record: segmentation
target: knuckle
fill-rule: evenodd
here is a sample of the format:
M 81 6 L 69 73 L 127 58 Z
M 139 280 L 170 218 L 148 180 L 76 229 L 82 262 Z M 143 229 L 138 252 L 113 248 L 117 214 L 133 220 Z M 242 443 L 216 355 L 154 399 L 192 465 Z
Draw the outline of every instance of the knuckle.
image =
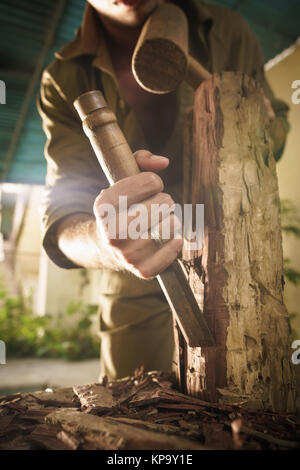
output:
M 138 270 L 140 277 L 144 279 L 149 279 L 154 277 L 154 275 L 152 271 L 148 268 L 145 266 L 141 266 L 143 267 L 139 267 Z
M 147 172 L 146 175 L 148 182 L 148 184 L 150 184 L 156 192 L 159 192 L 163 190 L 164 185 L 162 180 L 156 173 L 152 172 Z
M 100 193 L 96 198 L 93 205 L 93 211 L 95 215 L 101 215 L 101 207 L 103 204 L 107 204 L 109 200 L 108 193 L 108 189 L 103 189 Z
M 100 204 L 101 202 L 106 200 L 107 199 L 107 195 L 109 190 L 109 188 L 104 188 L 106 189 L 102 189 L 100 193 L 98 195 L 95 200 L 95 204 Z
M 142 149 L 135 151 L 133 155 L 135 158 L 139 158 L 148 157 L 151 155 L 151 152 L 147 150 L 143 149 Z
M 164 198 L 163 202 L 169 205 L 170 207 L 174 205 L 175 203 L 172 197 L 170 197 L 172 196 L 166 193 L 162 193 L 164 194 Z
M 105 211 L 103 211 L 103 206 L 102 204 L 98 204 L 98 205 L 94 207 L 94 214 L 97 219 L 101 224 L 103 222 L 101 222 L 105 217 Z

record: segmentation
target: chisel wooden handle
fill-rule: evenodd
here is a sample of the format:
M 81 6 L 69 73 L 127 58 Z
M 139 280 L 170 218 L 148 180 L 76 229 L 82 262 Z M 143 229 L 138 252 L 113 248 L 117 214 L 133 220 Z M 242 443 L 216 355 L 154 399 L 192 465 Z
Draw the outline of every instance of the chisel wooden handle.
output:
M 138 174 L 140 170 L 129 146 L 118 124 L 114 113 L 109 109 L 101 92 L 97 90 L 85 93 L 75 100 L 74 105 L 83 123 L 83 128 L 90 141 L 101 166 L 110 184 L 114 183 L 126 177 Z M 188 283 L 180 262 L 176 260 L 162 273 L 157 278 L 159 282 L 188 345 L 192 347 L 201 346 L 214 346 L 214 341 Z
M 75 100 L 74 105 L 83 123 L 83 129 L 89 139 L 92 146 L 102 168 L 110 184 L 111 185 L 121 179 L 138 174 L 140 170 L 125 137 L 118 124 L 115 115 L 108 107 L 102 93 L 97 90 L 85 93 Z

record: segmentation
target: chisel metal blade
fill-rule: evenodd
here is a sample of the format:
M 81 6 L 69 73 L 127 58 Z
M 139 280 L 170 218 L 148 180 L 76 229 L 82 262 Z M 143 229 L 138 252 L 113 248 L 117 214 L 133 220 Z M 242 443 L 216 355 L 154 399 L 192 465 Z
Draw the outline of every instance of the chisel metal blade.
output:
M 184 337 L 189 347 L 208 347 L 216 345 L 214 339 L 209 329 L 203 314 L 197 302 L 187 279 L 181 262 L 177 259 L 163 272 L 157 276 L 157 278 Z

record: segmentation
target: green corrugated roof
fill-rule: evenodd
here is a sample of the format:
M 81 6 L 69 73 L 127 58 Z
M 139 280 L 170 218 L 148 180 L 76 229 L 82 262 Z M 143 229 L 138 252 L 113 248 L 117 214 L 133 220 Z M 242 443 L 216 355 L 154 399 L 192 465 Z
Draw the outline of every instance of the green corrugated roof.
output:
M 1 0 L 0 7 L 0 79 L 6 82 L 6 105 L 0 105 L 0 171 L 5 181 L 14 182 L 43 184 L 46 171 L 43 150 L 45 140 L 35 102 L 38 91 L 39 83 L 33 88 L 28 105 L 24 107 L 24 100 L 33 80 L 37 62 L 42 59 L 43 69 L 53 58 L 53 53 L 74 36 L 74 30 L 80 25 L 85 4 L 85 0 L 33 0 L 29 2 L 24 0 Z M 218 3 L 240 12 L 250 24 L 260 41 L 266 60 L 270 59 L 294 42 L 299 35 L 300 0 L 215 0 L 214 3 Z M 51 42 L 46 48 L 45 41 Z
M 39 80 L 34 89 L 27 108 L 25 118 L 19 130 L 19 134 L 16 145 L 13 146 L 13 153 L 11 145 L 27 91 L 31 83 L 37 63 L 43 52 L 42 69 L 53 59 L 54 51 L 73 38 L 75 29 L 80 25 L 85 4 L 84 0 L 62 0 L 55 2 L 51 0 L 33 0 L 29 2 L 22 0 L 2 0 L 0 6 L 0 77 L 6 84 L 6 105 L 0 105 L 0 171 L 3 179 L 3 172 L 5 172 L 5 181 L 40 184 L 44 182 L 46 167 L 43 155 L 45 137 L 41 127 L 41 121 L 36 108 L 36 98 L 39 87 Z M 43 51 L 44 46 L 51 29 L 53 30 L 53 36 L 48 47 Z M 10 157 L 8 162 L 8 152 Z

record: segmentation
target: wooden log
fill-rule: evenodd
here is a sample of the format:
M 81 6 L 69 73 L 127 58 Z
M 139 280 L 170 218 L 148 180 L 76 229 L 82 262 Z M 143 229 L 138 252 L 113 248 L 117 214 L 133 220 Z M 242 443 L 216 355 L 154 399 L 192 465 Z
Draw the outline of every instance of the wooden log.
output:
M 184 203 L 205 204 L 205 232 L 203 249 L 193 252 L 185 250 L 183 258 L 189 274 L 189 281 L 207 322 L 216 340 L 216 348 L 190 348 L 185 345 L 184 358 L 186 393 L 211 401 L 217 401 L 220 396 L 219 391 L 236 401 L 241 397 L 256 406 L 278 410 L 295 410 L 295 381 L 291 361 L 291 343 L 289 317 L 283 301 L 283 262 L 278 187 L 275 161 L 272 155 L 268 121 L 260 88 L 254 81 L 241 73 L 224 72 L 202 83 L 195 94 L 194 122 L 190 132 L 185 158 L 185 188 Z
M 81 404 L 81 408 L 83 412 L 95 414 L 100 414 L 113 408 L 117 406 L 118 402 L 113 396 L 112 389 L 108 388 L 104 385 L 97 383 L 93 384 L 89 384 L 77 386 L 73 386 L 73 391 L 78 398 Z
M 103 418 L 88 414 L 79 413 L 78 411 L 69 409 L 62 409 L 58 411 L 50 414 L 46 418 L 46 423 L 61 426 L 64 431 L 75 431 L 80 433 L 81 437 L 88 438 L 93 442 L 98 444 L 98 449 L 103 449 L 108 450 L 112 449 L 133 450 L 154 450 L 161 449 L 170 450 L 174 449 L 187 450 L 205 450 L 206 448 L 198 442 L 194 442 L 185 438 L 141 428 L 138 423 L 134 426 L 134 419 L 130 422 L 125 423 L 117 418 Z

